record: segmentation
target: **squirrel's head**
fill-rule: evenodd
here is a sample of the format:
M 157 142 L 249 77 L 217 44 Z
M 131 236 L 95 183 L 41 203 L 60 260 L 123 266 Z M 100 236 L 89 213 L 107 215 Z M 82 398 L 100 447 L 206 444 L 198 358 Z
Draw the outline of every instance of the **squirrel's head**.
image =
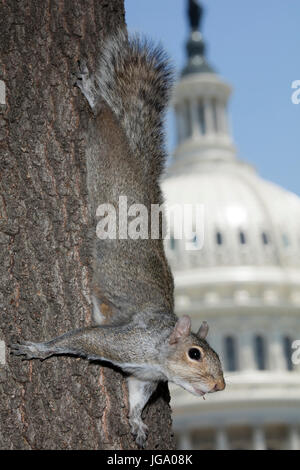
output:
M 169 353 L 167 363 L 168 373 L 170 380 L 195 395 L 202 396 L 208 393 L 224 390 L 225 384 L 221 363 L 217 354 L 209 345 L 205 339 L 208 332 L 208 324 L 204 321 L 196 334 L 191 332 L 191 319 L 187 316 L 183 316 L 177 322 L 169 338 Z

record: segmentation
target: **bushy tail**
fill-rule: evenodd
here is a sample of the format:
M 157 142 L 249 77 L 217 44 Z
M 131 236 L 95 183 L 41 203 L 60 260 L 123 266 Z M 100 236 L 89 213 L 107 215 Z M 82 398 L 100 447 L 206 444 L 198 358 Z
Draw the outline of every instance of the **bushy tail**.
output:
M 95 76 L 96 82 L 102 97 L 115 114 L 126 133 L 130 147 L 134 155 L 142 160 L 141 164 L 149 176 L 156 178 L 161 172 L 165 160 L 165 156 L 162 127 L 165 109 L 169 99 L 170 91 L 173 80 L 173 73 L 169 61 L 161 47 L 155 46 L 150 42 L 137 36 L 128 37 L 125 29 L 121 29 L 108 39 L 103 46 L 101 55 Z

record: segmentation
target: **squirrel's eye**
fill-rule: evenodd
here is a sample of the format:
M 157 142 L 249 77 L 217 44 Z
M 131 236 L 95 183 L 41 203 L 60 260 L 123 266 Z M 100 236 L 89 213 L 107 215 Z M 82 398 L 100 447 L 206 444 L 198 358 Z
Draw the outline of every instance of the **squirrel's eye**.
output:
M 196 360 L 200 360 L 201 358 L 201 354 L 199 350 L 200 349 L 195 348 L 191 348 L 190 350 L 189 348 L 188 354 L 191 359 Z

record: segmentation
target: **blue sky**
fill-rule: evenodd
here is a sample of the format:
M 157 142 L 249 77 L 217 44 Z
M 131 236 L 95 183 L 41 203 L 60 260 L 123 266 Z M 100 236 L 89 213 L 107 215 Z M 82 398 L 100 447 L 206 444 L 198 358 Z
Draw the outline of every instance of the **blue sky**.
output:
M 232 85 L 234 90 L 229 109 L 233 133 L 240 157 L 254 165 L 262 176 L 300 195 L 300 157 L 299 152 L 300 122 L 300 104 L 296 105 L 291 102 L 292 89 L 291 85 L 294 80 L 300 80 L 300 0 L 253 0 L 249 1 L 233 0 L 203 0 L 202 4 L 205 8 L 205 13 L 202 32 L 207 45 L 207 58 L 220 75 Z M 186 13 L 186 0 L 125 0 L 126 18 L 129 31 L 140 31 L 162 43 L 174 62 L 179 71 L 185 62 L 185 51 L 184 47 L 188 32 Z M 168 148 L 172 150 L 175 140 L 173 119 L 169 118 L 167 122 Z

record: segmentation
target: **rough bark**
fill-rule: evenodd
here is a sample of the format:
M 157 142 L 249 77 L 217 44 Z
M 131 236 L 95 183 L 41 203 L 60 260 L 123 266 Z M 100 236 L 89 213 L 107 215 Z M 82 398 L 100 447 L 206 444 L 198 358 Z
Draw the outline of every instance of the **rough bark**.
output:
M 0 299 L 0 339 L 8 344 L 22 339 L 43 340 L 91 323 L 91 308 L 89 297 L 91 255 L 90 242 L 94 232 L 90 227 L 91 215 L 89 211 L 86 182 L 85 129 L 91 117 L 87 105 L 77 89 L 73 87 L 72 73 L 75 69 L 77 59 L 86 56 L 91 64 L 106 33 L 124 21 L 123 0 L 0 0 L 0 79 L 6 83 L 6 105 L 0 105 Z M 136 445 L 131 436 L 127 418 L 128 407 L 126 382 L 120 373 L 80 359 L 65 357 L 54 357 L 44 361 L 22 361 L 17 357 L 10 357 L 7 350 L 7 364 L 0 367 L 0 449 L 135 449 Z M 145 410 L 145 420 L 151 429 L 147 448 L 174 449 L 167 388 L 163 387 Z

